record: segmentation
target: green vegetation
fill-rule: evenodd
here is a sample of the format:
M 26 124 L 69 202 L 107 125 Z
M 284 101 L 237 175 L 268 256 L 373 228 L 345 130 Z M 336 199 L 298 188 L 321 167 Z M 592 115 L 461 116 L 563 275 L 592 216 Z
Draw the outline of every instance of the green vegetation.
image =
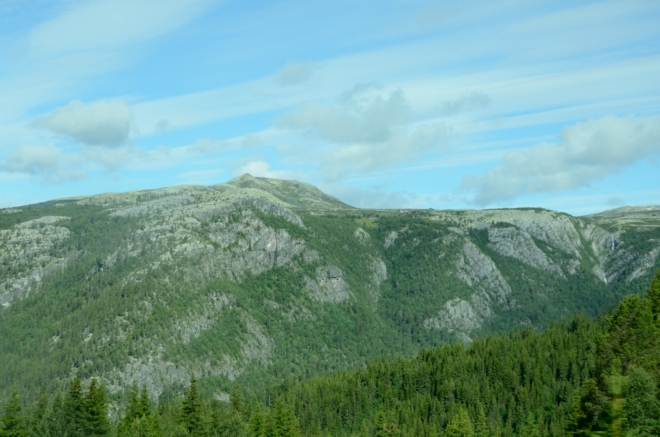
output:
M 364 368 L 375 359 L 395 360 L 416 357 L 419 351 L 525 328 L 533 335 L 578 312 L 592 318 L 627 295 L 643 293 L 658 262 L 657 252 L 660 228 L 624 226 L 612 234 L 596 226 L 597 219 L 580 219 L 539 209 L 478 211 L 367 211 L 351 209 L 313 187 L 291 181 L 240 178 L 228 184 L 211 187 L 183 187 L 55 201 L 0 212 L 0 392 L 0 404 L 10 399 L 14 385 L 27 404 L 48 396 L 67 391 L 71 380 L 78 377 L 86 388 L 94 376 L 105 383 L 111 413 L 123 403 L 133 381 L 148 387 L 153 398 L 168 406 L 181 396 L 192 373 L 197 379 L 200 399 L 227 397 L 236 383 L 250 402 L 270 393 L 271 403 L 265 402 L 262 412 L 275 405 L 279 385 Z M 521 239 L 553 268 L 528 262 L 519 246 Z M 511 231 L 509 254 L 494 245 L 493 232 Z M 465 408 L 473 422 L 478 406 Z M 486 416 L 490 417 L 489 403 L 482 402 Z M 359 422 L 350 432 L 362 430 Z
M 593 321 L 583 315 L 574 317 L 571 322 L 554 323 L 542 334 L 528 328 L 502 336 L 489 336 L 468 346 L 452 345 L 421 351 L 415 359 L 373 360 L 363 369 L 299 382 L 293 380 L 246 399 L 235 385 L 228 403 L 205 399 L 200 393 L 196 379 L 192 377 L 184 395 L 153 406 L 144 387 L 140 393 L 134 382 L 113 429 L 108 421 L 105 388 L 92 379 L 86 390 L 77 378 L 71 382 L 66 395 L 56 394 L 50 401 L 42 395 L 32 408 L 24 408 L 15 389 L 5 404 L 0 436 L 52 435 L 83 436 L 255 436 L 291 437 L 296 436 L 430 436 L 520 436 L 655 436 L 660 434 L 660 393 L 657 388 L 660 375 L 660 274 L 659 270 L 646 295 L 626 297 L 608 316 Z

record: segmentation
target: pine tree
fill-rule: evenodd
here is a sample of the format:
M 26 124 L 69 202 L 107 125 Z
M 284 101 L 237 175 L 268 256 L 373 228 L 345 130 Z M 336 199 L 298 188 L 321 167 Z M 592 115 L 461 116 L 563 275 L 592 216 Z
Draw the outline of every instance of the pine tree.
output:
M 474 432 L 475 437 L 490 437 L 491 433 L 488 425 L 487 420 L 483 406 L 480 402 L 477 408 L 477 418 L 475 426 L 475 434 Z
M 30 421 L 29 430 L 28 434 L 32 437 L 42 437 L 48 434 L 45 425 L 45 421 L 48 411 L 48 397 L 43 386 L 41 385 L 39 397 L 35 406 L 35 408 Z
M 651 308 L 653 313 L 656 320 L 660 320 L 660 269 L 658 269 L 655 276 L 651 282 L 650 286 L 648 290 L 648 296 L 651 302 Z
M 230 407 L 232 411 L 243 415 L 244 409 L 244 402 L 241 394 L 239 389 L 237 385 L 234 385 L 232 391 L 230 395 Z
M 52 401 L 51 406 L 47 411 L 43 421 L 44 423 L 45 433 L 41 436 L 55 437 L 66 435 L 67 430 L 66 417 L 64 403 L 61 393 L 58 391 L 55 395 Z
M 538 424 L 534 418 L 533 414 L 530 413 L 527 417 L 527 419 L 519 434 L 520 437 L 541 437 L 541 434 L 539 430 Z
M 623 390 L 624 401 L 623 410 L 623 427 L 627 430 L 634 430 L 651 435 L 660 435 L 660 403 L 657 398 L 657 388 L 656 383 L 652 375 L 642 369 L 632 368 L 629 373 L 628 379 L 624 385 Z
M 266 420 L 261 410 L 260 404 L 256 404 L 254 410 L 250 419 L 250 429 L 252 433 L 255 437 L 266 437 Z
M 76 378 L 71 382 L 69 390 L 63 404 L 64 404 L 64 420 L 67 434 L 67 437 L 84 437 L 85 425 L 85 408 L 81 382 L 79 378 Z
M 202 407 L 197 388 L 197 382 L 193 374 L 191 377 L 189 389 L 184 399 L 181 414 L 182 423 L 190 435 L 197 436 L 202 429 Z
M 140 398 L 138 404 L 138 414 L 142 417 L 151 417 L 151 401 L 148 394 L 147 388 L 145 383 L 142 388 L 140 395 Z
M 0 436 L 5 437 L 23 437 L 27 435 L 24 418 L 21 413 L 22 412 L 22 408 L 16 387 L 14 386 L 10 397 L 4 407 L 4 413 L 1 420 Z
M 297 418 L 294 415 L 289 405 L 285 403 L 281 398 L 277 402 L 275 409 L 275 415 L 274 426 L 277 437 L 300 437 L 301 435 Z
M 474 437 L 474 432 L 472 424 L 467 411 L 464 407 L 460 407 L 458 413 L 453 416 L 448 425 L 445 431 L 444 437 Z
M 105 394 L 105 390 L 103 386 L 98 384 L 97 380 L 94 378 L 91 382 L 86 396 L 84 401 L 85 425 L 85 436 L 89 437 L 106 436 L 110 434 L 110 424 L 107 411 L 107 402 Z

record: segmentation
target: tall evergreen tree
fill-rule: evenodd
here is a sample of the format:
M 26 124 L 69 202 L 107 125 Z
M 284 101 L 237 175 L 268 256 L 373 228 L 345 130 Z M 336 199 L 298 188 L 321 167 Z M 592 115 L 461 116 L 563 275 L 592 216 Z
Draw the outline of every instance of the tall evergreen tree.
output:
M 48 413 L 48 397 L 45 391 L 45 387 L 41 385 L 39 396 L 33 412 L 30 419 L 28 434 L 32 437 L 42 437 L 48 434 L 45 425 L 45 420 Z
M 4 413 L 1 419 L 0 437 L 23 437 L 27 435 L 27 432 L 25 424 L 25 419 L 22 414 L 22 408 L 18 394 L 17 388 L 14 386 L 10 397 L 4 407 Z
M 58 390 L 53 398 L 50 408 L 48 409 L 43 421 L 45 430 L 44 436 L 50 437 L 65 436 L 67 432 L 67 426 L 64 402 L 62 395 Z
M 64 420 L 66 428 L 67 437 L 84 437 L 85 427 L 85 409 L 82 385 L 80 379 L 76 377 L 71 383 L 66 397 L 64 400 Z
M 298 420 L 293 413 L 290 406 L 281 398 L 277 401 L 275 409 L 274 428 L 277 437 L 301 437 Z
M 202 429 L 202 406 L 197 387 L 197 382 L 193 374 L 190 380 L 190 386 L 184 399 L 181 411 L 181 419 L 184 426 L 190 435 L 195 436 L 199 435 Z
M 475 434 L 474 432 L 475 437 L 490 437 L 491 433 L 488 425 L 487 420 L 483 406 L 484 405 L 480 402 L 477 407 L 477 416 L 475 426 Z
M 527 419 L 521 430 L 519 434 L 520 437 L 541 437 L 541 432 L 540 432 L 538 424 L 535 419 L 533 414 L 531 413 L 527 415 Z
M 628 379 L 623 387 L 624 404 L 623 405 L 623 425 L 624 429 L 650 435 L 660 435 L 660 403 L 657 397 L 657 385 L 652 375 L 642 369 L 632 368 L 629 373 Z
M 253 411 L 252 415 L 250 419 L 250 429 L 252 433 L 255 437 L 266 437 L 266 419 L 264 415 L 261 410 L 260 404 L 257 403 Z
M 230 406 L 231 410 L 242 415 L 244 411 L 244 403 L 243 398 L 237 385 L 234 385 L 232 391 L 230 395 Z
M 660 270 L 659 268 L 652 281 L 648 290 L 648 296 L 651 302 L 651 308 L 653 313 L 656 320 L 660 320 Z
M 473 426 L 468 413 L 466 409 L 461 406 L 458 412 L 453 416 L 449 422 L 444 435 L 446 437 L 474 437 L 474 431 Z
M 108 416 L 107 407 L 107 401 L 105 393 L 105 388 L 94 378 L 91 382 L 84 400 L 84 413 L 85 437 L 99 437 L 109 435 L 111 428 Z

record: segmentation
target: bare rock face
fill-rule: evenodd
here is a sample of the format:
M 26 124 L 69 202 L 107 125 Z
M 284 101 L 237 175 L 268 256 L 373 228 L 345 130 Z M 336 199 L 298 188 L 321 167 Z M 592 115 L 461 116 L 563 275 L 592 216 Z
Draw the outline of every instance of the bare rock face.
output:
M 468 241 L 463 245 L 463 254 L 461 254 L 456 262 L 457 274 L 460 279 L 470 286 L 483 291 L 501 305 L 508 305 L 507 297 L 511 292 L 511 288 L 501 274 L 492 260 L 481 252 L 473 243 Z
M 493 313 L 491 306 L 495 305 L 508 309 L 516 303 L 509 299 L 512 290 L 491 259 L 480 251 L 472 242 L 466 241 L 463 245 L 462 252 L 455 263 L 457 276 L 469 286 L 473 291 L 469 299 L 454 298 L 447 301 L 439 311 L 437 316 L 426 319 L 422 324 L 426 329 L 445 330 L 451 333 L 456 333 L 463 342 L 470 342 L 470 334 L 473 330 L 481 328 L 484 322 L 490 319 Z
M 489 247 L 504 256 L 515 258 L 533 267 L 555 273 L 563 277 L 564 275 L 560 268 L 540 249 L 536 245 L 530 235 L 526 232 L 520 229 L 513 227 L 492 227 L 488 229 Z
M 13 300 L 22 296 L 29 291 L 31 286 L 38 285 L 42 278 L 52 270 L 64 268 L 67 261 L 64 255 L 60 256 L 53 255 L 70 236 L 70 232 L 66 227 L 56 225 L 69 217 L 47 216 L 38 219 L 20 223 L 9 229 L 0 231 L 0 263 L 10 268 L 11 274 L 0 276 L 0 304 L 5 307 L 10 305 Z
M 449 300 L 440 311 L 438 316 L 430 318 L 424 321 L 424 327 L 427 329 L 446 330 L 451 333 L 461 333 L 460 337 L 464 340 L 471 341 L 467 333 L 475 329 L 480 328 L 483 318 L 470 302 L 458 298 Z
M 310 296 L 314 300 L 319 302 L 340 303 L 351 298 L 352 294 L 348 285 L 340 269 L 335 266 L 331 265 L 317 268 L 317 276 L 315 281 L 306 277 L 306 286 Z
M 363 244 L 366 244 L 370 239 L 371 238 L 369 234 L 363 229 L 358 227 L 355 231 L 354 235 L 359 242 Z

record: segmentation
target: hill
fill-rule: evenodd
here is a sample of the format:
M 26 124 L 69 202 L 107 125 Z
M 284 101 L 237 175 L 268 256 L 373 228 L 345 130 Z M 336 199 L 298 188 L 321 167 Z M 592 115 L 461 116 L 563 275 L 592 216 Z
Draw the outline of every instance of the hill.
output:
M 351 207 L 307 184 L 244 176 L 217 186 L 189 186 L 65 199 L 0 211 L 0 377 L 0 392 L 7 397 L 12 384 L 33 395 L 42 383 L 51 392 L 77 375 L 85 381 L 99 375 L 115 397 L 133 380 L 146 385 L 152 395 L 167 398 L 187 386 L 191 372 L 216 399 L 227 399 L 233 383 L 239 383 L 250 394 L 289 378 L 322 375 L 340 369 L 361 368 L 370 358 L 414 356 L 419 349 L 455 342 L 468 342 L 484 334 L 505 332 L 525 326 L 541 329 L 578 311 L 593 315 L 628 294 L 644 291 L 659 260 L 660 226 L 633 226 L 617 218 L 577 217 L 540 209 L 464 211 L 360 210 Z

